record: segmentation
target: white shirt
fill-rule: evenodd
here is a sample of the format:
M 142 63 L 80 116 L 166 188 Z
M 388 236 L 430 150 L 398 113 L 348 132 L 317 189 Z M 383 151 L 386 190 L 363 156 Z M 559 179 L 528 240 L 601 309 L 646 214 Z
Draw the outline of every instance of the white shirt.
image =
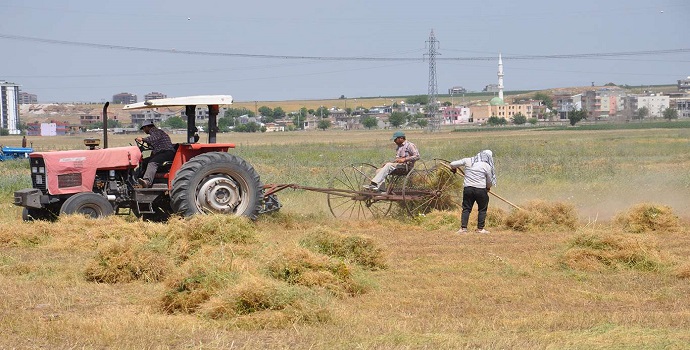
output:
M 465 167 L 464 187 L 486 188 L 490 188 L 492 184 L 491 167 L 488 163 L 482 162 L 472 162 L 472 158 L 463 158 L 463 159 L 454 161 L 449 164 L 453 168 L 457 168 L 461 166 Z

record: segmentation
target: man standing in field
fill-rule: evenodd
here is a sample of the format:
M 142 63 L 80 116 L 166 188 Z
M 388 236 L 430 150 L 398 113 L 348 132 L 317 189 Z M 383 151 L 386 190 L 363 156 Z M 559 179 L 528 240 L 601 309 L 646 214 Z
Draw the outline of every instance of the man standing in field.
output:
M 145 168 L 144 175 L 138 181 L 143 188 L 151 187 L 156 172 L 159 166 L 164 162 L 173 160 L 175 153 L 174 147 L 168 134 L 156 127 L 151 121 L 142 125 L 140 129 L 150 136 L 143 138 L 139 137 L 135 139 L 138 142 L 147 142 L 152 148 L 151 156 L 142 162 L 140 169 Z
M 413 168 L 416 161 L 420 159 L 420 155 L 416 146 L 412 143 L 406 140 L 405 134 L 401 131 L 397 131 L 393 135 L 391 139 L 397 144 L 395 161 L 386 163 L 382 167 L 378 169 L 376 174 L 369 185 L 364 185 L 365 189 L 376 191 L 381 191 L 381 186 L 387 176 L 395 171 L 406 174 Z
M 477 203 L 478 213 L 477 233 L 490 233 L 484 228 L 489 200 L 489 189 L 496 184 L 496 178 L 492 151 L 488 150 L 483 150 L 473 157 L 460 159 L 450 163 L 452 171 L 455 173 L 460 166 L 465 166 L 461 222 L 461 227 L 458 233 L 466 233 L 470 214 L 475 202 Z

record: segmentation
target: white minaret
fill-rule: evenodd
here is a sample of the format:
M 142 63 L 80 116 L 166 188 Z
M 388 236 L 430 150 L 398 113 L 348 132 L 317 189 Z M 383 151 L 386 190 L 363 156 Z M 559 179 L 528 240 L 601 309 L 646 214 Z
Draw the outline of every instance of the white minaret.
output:
M 499 93 L 498 97 L 502 100 L 503 100 L 503 87 L 504 89 L 503 80 L 504 75 L 503 70 L 503 65 L 501 53 L 499 53 L 498 70 L 498 87 Z

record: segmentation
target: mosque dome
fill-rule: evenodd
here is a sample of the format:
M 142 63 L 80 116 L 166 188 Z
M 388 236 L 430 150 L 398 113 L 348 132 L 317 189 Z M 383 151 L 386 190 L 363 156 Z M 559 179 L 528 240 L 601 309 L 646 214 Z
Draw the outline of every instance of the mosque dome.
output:
M 505 105 L 505 102 L 499 97 L 493 97 L 489 102 L 491 106 L 494 106 Z

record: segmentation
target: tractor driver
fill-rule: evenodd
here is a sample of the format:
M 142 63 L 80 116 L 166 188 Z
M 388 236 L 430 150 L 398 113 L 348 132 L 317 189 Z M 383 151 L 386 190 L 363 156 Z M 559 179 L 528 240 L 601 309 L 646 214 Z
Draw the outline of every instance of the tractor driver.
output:
M 151 156 L 143 160 L 140 169 L 146 168 L 145 169 L 144 175 L 138 179 L 139 184 L 144 188 L 148 188 L 152 185 L 155 174 L 159 166 L 164 162 L 173 160 L 175 154 L 174 147 L 168 134 L 155 126 L 153 122 L 145 122 L 140 129 L 150 136 L 148 136 L 143 138 L 139 137 L 135 139 L 138 143 L 145 142 L 152 147 Z M 138 173 L 141 174 L 141 169 Z

